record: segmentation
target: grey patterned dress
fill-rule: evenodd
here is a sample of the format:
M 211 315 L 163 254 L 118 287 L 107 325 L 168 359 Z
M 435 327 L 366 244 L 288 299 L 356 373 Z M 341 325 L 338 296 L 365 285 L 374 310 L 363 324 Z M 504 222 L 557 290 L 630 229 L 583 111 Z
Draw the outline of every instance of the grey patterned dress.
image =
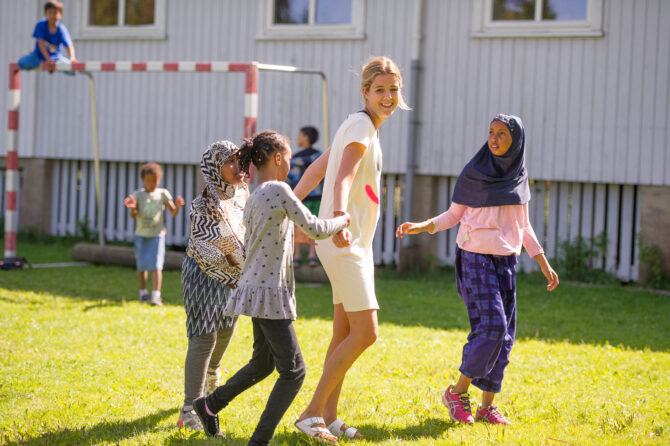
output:
M 326 239 L 347 226 L 346 219 L 342 216 L 330 219 L 320 219 L 312 214 L 298 199 L 286 183 L 277 181 L 269 181 L 259 185 L 249 197 L 244 210 L 246 260 L 244 264 L 238 286 L 232 293 L 224 309 L 224 314 L 229 316 L 244 315 L 257 318 L 270 319 L 296 319 L 295 287 L 293 265 L 293 222 L 309 236 L 316 239 Z

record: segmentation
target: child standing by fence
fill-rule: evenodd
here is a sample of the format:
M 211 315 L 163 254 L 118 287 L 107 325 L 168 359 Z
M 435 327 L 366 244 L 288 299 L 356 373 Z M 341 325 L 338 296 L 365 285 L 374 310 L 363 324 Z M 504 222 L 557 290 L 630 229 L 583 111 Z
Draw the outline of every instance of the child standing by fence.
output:
M 165 254 L 165 221 L 164 212 L 167 207 L 172 216 L 176 216 L 184 203 L 183 198 L 179 195 L 173 203 L 171 195 L 167 189 L 158 187 L 163 175 L 161 167 L 155 163 L 148 163 L 141 166 L 141 178 L 144 188 L 136 190 L 124 200 L 124 204 L 130 211 L 131 218 L 136 219 L 134 244 L 140 292 L 140 301 L 155 305 L 162 305 L 161 291 L 162 279 L 162 272 Z M 151 271 L 152 287 L 152 293 L 150 297 L 147 288 L 148 271 Z
M 224 314 L 231 316 L 244 315 L 252 318 L 254 340 L 252 359 L 224 384 L 207 397 L 196 399 L 193 404 L 208 436 L 222 436 L 217 413 L 227 406 L 236 396 L 265 378 L 276 368 L 280 374 L 248 445 L 268 445 L 278 424 L 300 389 L 306 372 L 305 366 L 292 322 L 296 319 L 295 287 L 293 269 L 293 222 L 311 238 L 326 238 L 345 228 L 349 222 L 348 214 L 329 219 L 318 219 L 299 201 L 285 182 L 290 167 L 291 151 L 287 137 L 268 130 L 244 141 L 240 150 L 240 167 L 245 171 L 252 162 L 258 171 L 259 184 L 249 197 L 244 210 L 246 260 L 238 286 L 226 304 Z
M 536 260 L 548 282 L 547 288 L 550 292 L 558 286 L 558 276 L 549 264 L 530 224 L 528 209 L 530 192 L 525 164 L 525 133 L 521 119 L 515 116 L 499 114 L 491 122 L 487 141 L 463 170 L 457 180 L 450 208 L 443 214 L 420 223 L 406 222 L 397 227 L 396 236 L 401 238 L 406 234 L 416 234 L 427 231 L 433 234 L 461 223 L 458 231 L 455 264 L 457 289 L 467 308 L 471 329 L 463 349 L 459 381 L 449 386 L 442 396 L 442 401 L 454 421 L 472 424 L 476 420 L 496 424 L 511 424 L 493 405 L 494 395 L 500 392 L 504 373 L 514 341 L 516 324 L 516 277 L 515 266 L 523 245 L 530 256 Z M 471 412 L 468 390 L 471 383 L 482 390 L 482 403 L 474 419 Z
M 318 130 L 312 126 L 305 126 L 300 129 L 297 140 L 297 143 L 301 150 L 294 154 L 291 160 L 291 166 L 287 180 L 291 188 L 295 188 L 306 170 L 322 153 L 313 147 L 319 136 Z M 304 198 L 303 202 L 313 215 L 318 215 L 321 200 L 323 181 Z M 318 259 L 316 256 L 315 246 L 310 243 L 308 250 L 308 263 L 310 267 L 314 267 L 318 266 Z M 302 264 L 301 245 L 295 246 L 294 261 L 294 266 L 298 267 Z

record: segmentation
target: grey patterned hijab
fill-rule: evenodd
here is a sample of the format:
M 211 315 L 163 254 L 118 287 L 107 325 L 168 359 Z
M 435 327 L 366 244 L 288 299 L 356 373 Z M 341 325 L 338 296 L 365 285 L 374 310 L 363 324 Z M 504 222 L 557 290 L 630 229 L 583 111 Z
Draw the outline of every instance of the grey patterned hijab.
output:
M 210 144 L 202 155 L 201 168 L 206 185 L 202 193 L 195 198 L 190 208 L 191 230 L 187 255 L 195 260 L 205 274 L 231 287 L 235 287 L 240 276 L 245 253 L 243 244 L 244 230 L 242 215 L 245 202 L 248 194 L 246 184 L 236 185 L 226 183 L 221 174 L 221 166 L 240 149 L 231 141 L 221 141 Z

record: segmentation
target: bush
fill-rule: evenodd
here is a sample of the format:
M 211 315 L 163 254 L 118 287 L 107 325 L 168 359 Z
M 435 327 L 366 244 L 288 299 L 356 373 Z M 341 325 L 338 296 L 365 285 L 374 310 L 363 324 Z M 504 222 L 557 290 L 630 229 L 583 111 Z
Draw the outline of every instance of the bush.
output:
M 611 283 L 616 282 L 616 278 L 604 270 L 604 268 L 595 266 L 599 262 L 604 265 L 604 260 L 607 253 L 607 234 L 603 232 L 595 237 L 587 238 L 579 236 L 571 240 L 562 242 L 559 247 L 559 257 L 557 260 L 557 269 L 562 276 L 569 280 L 590 283 Z
M 663 262 L 661 252 L 659 247 L 644 242 L 640 236 L 638 245 L 639 249 L 639 257 L 640 263 L 646 267 L 647 276 L 644 285 L 651 288 L 660 289 L 670 289 L 670 274 L 664 272 L 663 267 Z

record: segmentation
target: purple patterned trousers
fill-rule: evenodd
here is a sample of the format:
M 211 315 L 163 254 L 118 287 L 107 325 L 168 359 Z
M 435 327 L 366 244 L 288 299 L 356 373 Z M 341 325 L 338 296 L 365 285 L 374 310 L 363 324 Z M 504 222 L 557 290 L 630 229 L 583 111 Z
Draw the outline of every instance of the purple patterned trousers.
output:
M 472 380 L 472 384 L 482 390 L 496 393 L 500 392 L 505 369 L 509 362 L 510 353 L 514 343 L 516 324 L 516 255 L 498 256 L 469 252 L 456 247 L 456 280 L 458 293 L 463 299 L 467 309 L 471 329 L 462 353 L 462 361 L 459 371 Z

